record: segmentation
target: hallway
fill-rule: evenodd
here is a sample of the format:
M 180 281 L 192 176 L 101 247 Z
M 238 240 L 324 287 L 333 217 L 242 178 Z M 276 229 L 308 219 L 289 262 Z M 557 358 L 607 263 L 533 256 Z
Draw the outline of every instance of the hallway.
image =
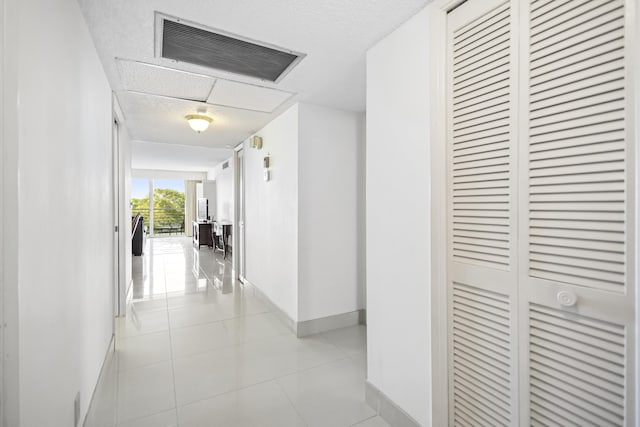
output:
M 254 294 L 253 289 L 232 280 L 230 259 L 223 260 L 221 253 L 206 247 L 194 251 L 189 238 L 149 238 L 144 257 L 134 257 L 133 298 L 128 302 L 126 318 L 117 319 L 116 356 L 106 365 L 85 426 L 187 427 L 228 426 L 387 426 L 364 401 L 364 382 L 366 374 L 366 329 L 362 326 L 347 328 L 302 339 L 296 338 L 287 328 Z

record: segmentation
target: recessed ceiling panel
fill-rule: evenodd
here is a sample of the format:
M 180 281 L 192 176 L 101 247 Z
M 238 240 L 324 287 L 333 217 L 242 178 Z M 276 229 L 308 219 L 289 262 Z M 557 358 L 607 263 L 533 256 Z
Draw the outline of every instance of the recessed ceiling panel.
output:
M 129 92 L 121 92 L 117 96 L 125 117 L 131 138 L 137 140 L 188 145 L 196 145 L 223 148 L 228 144 L 235 145 L 266 125 L 270 120 L 270 115 L 265 113 L 221 106 L 214 106 L 172 98 Z M 185 116 L 199 111 L 213 118 L 213 122 L 207 131 L 200 133 L 194 132 L 187 123 Z
M 124 89 L 130 91 L 197 101 L 205 101 L 209 95 L 216 80 L 207 76 L 191 73 L 134 61 L 118 59 L 117 62 Z
M 293 95 L 292 93 L 282 91 L 274 89 L 230 81 L 221 79 L 217 81 L 207 103 L 270 113 Z
M 187 25 L 182 21 L 170 19 L 162 16 L 162 49 L 161 56 L 165 58 L 252 77 L 275 82 L 285 75 L 304 55 L 261 43 L 237 37 L 218 31 L 212 31 L 193 25 Z

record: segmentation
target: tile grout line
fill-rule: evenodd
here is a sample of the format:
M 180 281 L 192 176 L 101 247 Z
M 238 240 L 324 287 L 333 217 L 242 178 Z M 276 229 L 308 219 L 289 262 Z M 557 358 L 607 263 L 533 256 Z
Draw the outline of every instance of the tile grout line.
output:
M 294 410 L 298 415 L 305 425 L 305 426 L 309 426 L 309 424 L 306 419 L 295 405 L 278 380 L 279 379 L 275 379 L 275 382 L 277 386 L 283 394 Z
M 240 387 L 232 390 L 216 393 L 212 395 L 185 403 L 179 406 L 183 407 L 203 402 L 209 400 L 221 397 L 232 393 L 236 393 L 256 386 L 263 385 L 267 383 L 276 381 L 276 378 L 272 378 L 265 380 L 252 384 Z
M 316 365 L 295 371 L 296 372 L 289 372 L 275 377 L 274 379 L 278 380 L 299 374 L 307 373 L 312 370 L 328 366 L 328 365 L 336 363 L 351 359 L 346 355 L 340 358 L 329 361 Z
M 219 322 L 221 323 L 222 327 L 230 341 L 231 343 L 231 337 L 230 332 L 225 324 L 225 319 L 220 319 Z M 212 288 L 215 292 L 216 290 L 214 285 L 213 287 L 213 281 L 209 279 L 206 273 L 202 268 L 203 267 L 199 264 L 198 263 L 198 267 L 201 272 L 207 277 L 208 281 L 207 286 L 211 283 Z M 234 346 L 230 346 L 229 347 L 225 347 L 225 348 L 236 347 Z M 214 252 L 214 260 L 215 258 L 215 250 Z M 203 354 L 205 353 L 201 353 L 199 354 Z
M 238 342 L 231 340 L 231 336 L 233 321 L 244 322 L 251 317 L 257 317 L 272 314 L 268 309 L 264 312 L 248 314 L 244 312 L 234 317 L 199 323 L 174 328 L 171 324 L 171 309 L 180 307 L 171 307 L 171 303 L 168 298 L 170 294 L 167 279 L 170 275 L 176 279 L 171 281 L 174 287 L 182 278 L 174 275 L 177 270 L 171 268 L 171 263 L 175 257 L 159 254 L 155 259 L 161 266 L 165 284 L 164 294 L 167 325 L 167 331 L 170 345 L 169 352 L 172 374 L 175 420 L 178 426 L 181 424 L 178 416 L 178 409 L 183 408 L 233 393 L 239 393 L 252 388 L 272 382 L 275 382 L 277 389 L 284 394 L 285 397 L 297 415 L 300 422 L 306 426 L 310 425 L 292 400 L 295 394 L 291 398 L 282 382 L 286 378 L 298 375 L 305 375 L 307 372 L 316 370 L 333 364 L 344 363 L 350 360 L 358 363 L 362 353 L 358 352 L 352 354 L 328 337 L 323 334 L 318 334 L 317 343 L 313 340 L 309 343 L 310 347 L 306 345 L 300 346 L 304 342 L 288 332 L 271 336 L 263 331 L 257 335 L 258 339 Z M 217 393 L 212 395 L 179 405 L 177 399 L 176 368 L 175 363 L 177 359 L 183 359 L 201 356 L 208 353 L 213 353 L 233 348 L 250 351 L 257 351 L 263 344 L 266 345 L 274 339 L 281 339 L 281 342 L 287 343 L 287 348 L 291 347 L 291 351 L 303 349 L 311 351 L 315 356 L 316 344 L 322 344 L 321 347 L 328 346 L 325 350 L 321 348 L 323 356 L 306 358 L 310 361 L 316 361 L 301 369 L 295 369 L 291 371 L 286 371 L 289 367 L 298 365 L 298 363 L 282 365 L 286 369 L 270 369 L 275 374 L 271 378 L 251 384 L 245 385 L 241 387 L 237 387 L 238 381 L 234 381 L 236 388 L 223 392 Z M 229 345 L 180 357 L 177 357 L 174 351 L 174 340 L 173 333 L 185 329 L 215 324 L 222 323 L 222 329 L 230 340 Z M 213 286 L 212 280 L 204 269 L 208 266 L 198 263 L 198 271 L 207 281 L 207 287 L 211 286 L 211 289 L 217 293 L 220 289 Z M 133 420 L 127 420 L 127 422 L 132 422 L 159 415 L 173 409 L 166 409 L 143 417 L 139 417 Z M 345 420 L 351 427 L 375 418 L 376 414 L 354 422 Z M 215 312 L 221 311 L 226 312 L 227 307 L 225 303 L 221 307 L 215 304 L 208 307 Z M 243 307 L 246 302 L 246 297 L 252 297 L 255 291 L 253 292 L 242 292 L 242 301 Z M 153 334 L 158 334 L 165 331 L 156 331 L 125 338 L 131 338 Z M 190 252 L 185 244 L 184 257 L 189 258 Z M 190 282 L 186 284 L 184 291 L 191 290 L 192 285 Z M 192 305 L 187 304 L 182 307 L 187 313 Z M 232 302 L 232 312 L 236 312 L 238 306 Z M 327 361 L 326 353 L 336 358 Z M 203 301 L 197 301 L 196 306 L 203 306 Z M 190 268 L 187 270 L 192 274 L 196 272 Z M 186 262 L 185 267 L 193 263 L 193 259 L 191 262 Z M 215 276 L 215 269 L 208 268 Z M 258 328 L 258 333 L 264 328 Z M 230 279 L 225 275 L 224 280 Z M 335 349 L 338 354 L 333 355 Z M 236 286 L 231 290 L 235 292 Z M 156 363 L 162 363 L 167 361 L 161 361 Z M 197 291 L 201 290 L 199 285 Z M 252 290 L 250 286 L 247 290 Z M 290 343 L 289 338 L 293 339 Z M 251 334 L 252 337 L 257 334 Z M 266 332 L 270 331 L 269 327 Z M 278 324 L 283 323 L 279 321 Z M 297 341 L 296 345 L 293 344 Z
M 217 394 L 190 402 L 180 405 L 183 407 L 201 402 L 221 396 L 230 393 L 234 393 L 238 391 L 244 388 L 238 388 L 237 389 Z M 231 348 L 240 347 L 242 344 L 236 344 L 213 350 L 209 352 L 204 352 L 182 357 L 183 358 L 200 356 L 200 355 L 214 352 L 219 350 Z M 211 323 L 220 323 L 226 334 L 229 339 L 230 337 L 230 333 L 225 323 L 224 318 L 220 320 L 215 322 L 208 322 Z M 175 373 L 174 375 L 174 392 L 176 408 L 176 414 L 178 411 L 177 395 L 175 397 Z M 255 384 L 245 387 L 246 388 L 274 380 L 272 379 Z M 200 265 L 198 266 L 199 270 L 208 278 L 208 277 Z M 173 347 L 172 349 L 172 367 L 173 365 Z M 215 287 L 212 287 L 215 292 Z M 209 286 L 209 283 L 206 285 Z
M 160 361 L 135 367 L 120 372 L 120 361 L 118 357 L 116 361 L 116 406 L 115 410 L 116 416 L 115 420 L 116 426 L 120 426 L 122 423 L 119 418 L 120 385 L 119 376 L 127 371 L 165 363 L 168 361 Z M 133 418 L 127 420 L 123 420 L 123 422 L 130 423 L 158 415 L 172 410 L 172 409 L 176 411 L 176 422 L 178 422 L 177 417 L 177 411 L 175 385 L 175 373 L 173 370 L 173 366 L 172 359 L 170 359 L 172 371 L 173 379 L 174 409 L 172 408 Z M 166 276 L 164 273 L 165 267 L 163 258 L 163 265 L 162 265 L 164 280 L 164 290 L 165 310 L 167 314 L 167 324 L 168 328 L 166 332 L 169 336 L 170 352 L 172 358 L 172 346 L 170 328 L 169 330 L 170 325 L 168 317 L 168 306 L 166 280 Z M 160 334 L 165 332 L 164 330 L 121 337 L 120 340 L 124 340 L 155 334 Z M 161 309 L 151 311 L 160 312 Z M 153 254 L 149 253 L 149 257 L 153 256 Z M 154 273 L 152 270 L 150 274 Z
M 176 384 L 176 379 L 174 362 L 173 345 L 172 329 L 171 325 L 169 312 L 167 291 L 166 280 L 166 265 L 163 259 L 163 267 L 165 283 L 165 299 L 167 303 L 166 312 L 169 341 L 170 361 L 172 377 L 173 387 L 174 406 L 175 412 L 176 427 L 179 427 L 180 423 L 178 412 Z
M 171 359 L 164 359 L 166 360 L 161 360 L 152 362 L 150 363 L 146 363 L 142 365 L 135 366 L 118 371 L 118 374 L 122 373 L 123 374 L 127 374 L 133 371 L 140 369 L 148 368 L 156 366 L 162 364 L 164 364 L 171 361 Z
M 301 420 L 304 422 L 305 426 L 309 426 L 306 420 L 295 406 L 278 381 L 278 378 L 286 376 L 286 374 L 279 377 L 277 376 L 267 380 L 241 387 L 235 389 L 227 392 L 221 393 L 202 399 L 182 405 L 183 406 L 191 405 L 231 393 L 237 393 L 242 390 L 248 389 L 259 385 L 274 382 L 283 394 Z M 225 322 L 225 320 L 239 319 L 249 317 L 245 314 L 241 315 L 231 319 L 224 319 L 220 321 L 227 335 L 231 339 L 230 332 Z M 244 347 L 247 342 L 243 342 L 224 348 L 231 348 Z M 264 313 L 253 314 L 255 315 L 264 314 Z M 177 410 L 177 400 L 176 402 L 176 412 Z M 271 313 L 268 310 L 267 313 Z M 204 352 L 199 354 L 205 354 Z
M 350 359 L 348 355 L 344 355 L 346 356 L 333 360 L 292 372 L 288 372 L 281 375 L 278 375 L 271 378 L 254 383 L 242 386 L 235 389 L 218 393 L 180 405 L 182 407 L 198 403 L 232 393 L 234 393 L 271 382 L 276 382 L 281 386 L 278 380 L 298 374 L 303 373 L 335 363 L 342 362 Z M 198 355 L 207 354 L 205 353 L 201 353 Z
M 128 337 L 120 337 L 120 332 L 122 328 L 119 321 L 114 342 L 116 363 L 115 370 L 116 383 L 115 392 L 115 426 L 120 426 L 120 401 L 121 397 L 120 390 L 121 386 L 120 381 L 120 358 L 118 352 L 119 343 L 121 339 L 124 339 Z M 127 321 L 126 317 L 127 313 L 127 301 L 125 301 L 125 314 L 124 321 Z M 144 263 L 143 268 L 142 276 L 144 282 Z M 145 263 L 144 254 L 143 254 L 142 262 Z
M 376 414 L 374 415 L 358 421 L 350 425 L 349 427 L 356 427 L 364 422 L 371 420 L 379 416 Z

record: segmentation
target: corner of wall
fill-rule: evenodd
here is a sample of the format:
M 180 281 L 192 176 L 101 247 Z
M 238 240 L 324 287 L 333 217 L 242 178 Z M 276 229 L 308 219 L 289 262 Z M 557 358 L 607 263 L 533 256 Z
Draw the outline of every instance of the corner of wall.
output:
M 18 210 L 19 181 L 19 143 L 17 123 L 18 75 L 17 67 L 18 47 L 18 29 L 19 15 L 18 2 L 0 0 L 0 96 L 0 151 L 0 219 L 2 228 L 0 242 L 0 254 L 2 261 L 0 265 L 1 284 L 0 295 L 2 322 L 0 350 L 0 373 L 2 406 L 0 423 L 5 426 L 20 426 L 19 365 L 19 277 L 18 263 L 20 218 Z
M 405 412 L 425 426 L 431 425 L 429 403 L 431 399 L 431 327 L 429 298 L 430 274 L 427 262 L 431 257 L 429 217 L 430 213 L 429 104 L 429 59 L 426 48 L 428 37 L 428 14 L 423 9 L 367 51 L 366 174 L 366 296 L 367 314 L 368 380 Z M 402 259 L 402 269 L 388 259 L 391 247 L 397 259 Z M 394 220 L 398 220 L 406 232 L 394 232 Z
M 362 238 L 364 233 L 363 224 L 357 220 L 362 217 L 364 198 L 364 169 L 360 159 L 364 143 L 362 128 L 363 114 L 312 104 L 299 104 L 298 150 L 298 199 L 297 203 L 298 255 L 298 314 L 300 322 L 317 321 L 329 324 L 327 319 L 353 314 L 364 307 L 362 283 L 364 260 L 361 256 Z M 331 272 L 323 266 L 331 264 Z
M 298 321 L 298 296 L 297 285 L 299 280 L 297 251 L 298 245 L 298 191 L 299 161 L 298 156 L 299 126 L 299 104 L 294 104 L 256 133 L 263 138 L 263 148 L 259 150 L 249 148 L 245 142 L 244 160 L 245 168 L 245 189 L 246 279 L 250 281 L 294 321 Z M 267 183 L 263 178 L 263 166 L 262 159 L 268 152 L 271 156 L 271 178 Z
M 420 423 L 419 423 L 392 400 L 368 380 L 365 383 L 365 400 L 369 406 L 375 410 L 389 425 L 396 427 L 421 427 Z

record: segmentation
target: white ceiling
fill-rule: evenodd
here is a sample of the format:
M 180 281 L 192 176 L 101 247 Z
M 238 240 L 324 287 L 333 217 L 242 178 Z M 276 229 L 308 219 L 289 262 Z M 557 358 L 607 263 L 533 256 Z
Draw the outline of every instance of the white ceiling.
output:
M 379 40 L 424 7 L 431 0 L 180 0 L 133 1 L 129 0 L 78 0 L 81 6 L 105 69 L 107 77 L 120 102 L 131 139 L 147 142 L 137 144 L 132 158 L 135 164 L 150 164 L 154 158 L 154 169 L 177 170 L 177 153 L 186 146 L 199 146 L 198 154 L 235 145 L 258 130 L 295 102 L 307 102 L 345 110 L 365 111 L 365 51 Z M 277 83 L 269 82 L 155 56 L 156 28 L 156 11 L 188 22 L 305 54 L 305 58 Z M 189 128 L 183 116 L 205 110 L 215 121 L 207 132 L 197 134 Z M 160 144 L 177 144 L 172 151 Z M 213 154 L 205 158 L 215 159 Z
M 219 163 L 229 158 L 233 151 L 232 149 L 224 149 L 185 145 L 134 141 L 132 144 L 132 168 L 140 170 L 163 170 L 197 172 L 201 172 L 211 168 L 211 166 Z M 168 166 L 158 169 L 158 164 L 164 164 Z M 167 159 L 172 159 L 168 163 Z

